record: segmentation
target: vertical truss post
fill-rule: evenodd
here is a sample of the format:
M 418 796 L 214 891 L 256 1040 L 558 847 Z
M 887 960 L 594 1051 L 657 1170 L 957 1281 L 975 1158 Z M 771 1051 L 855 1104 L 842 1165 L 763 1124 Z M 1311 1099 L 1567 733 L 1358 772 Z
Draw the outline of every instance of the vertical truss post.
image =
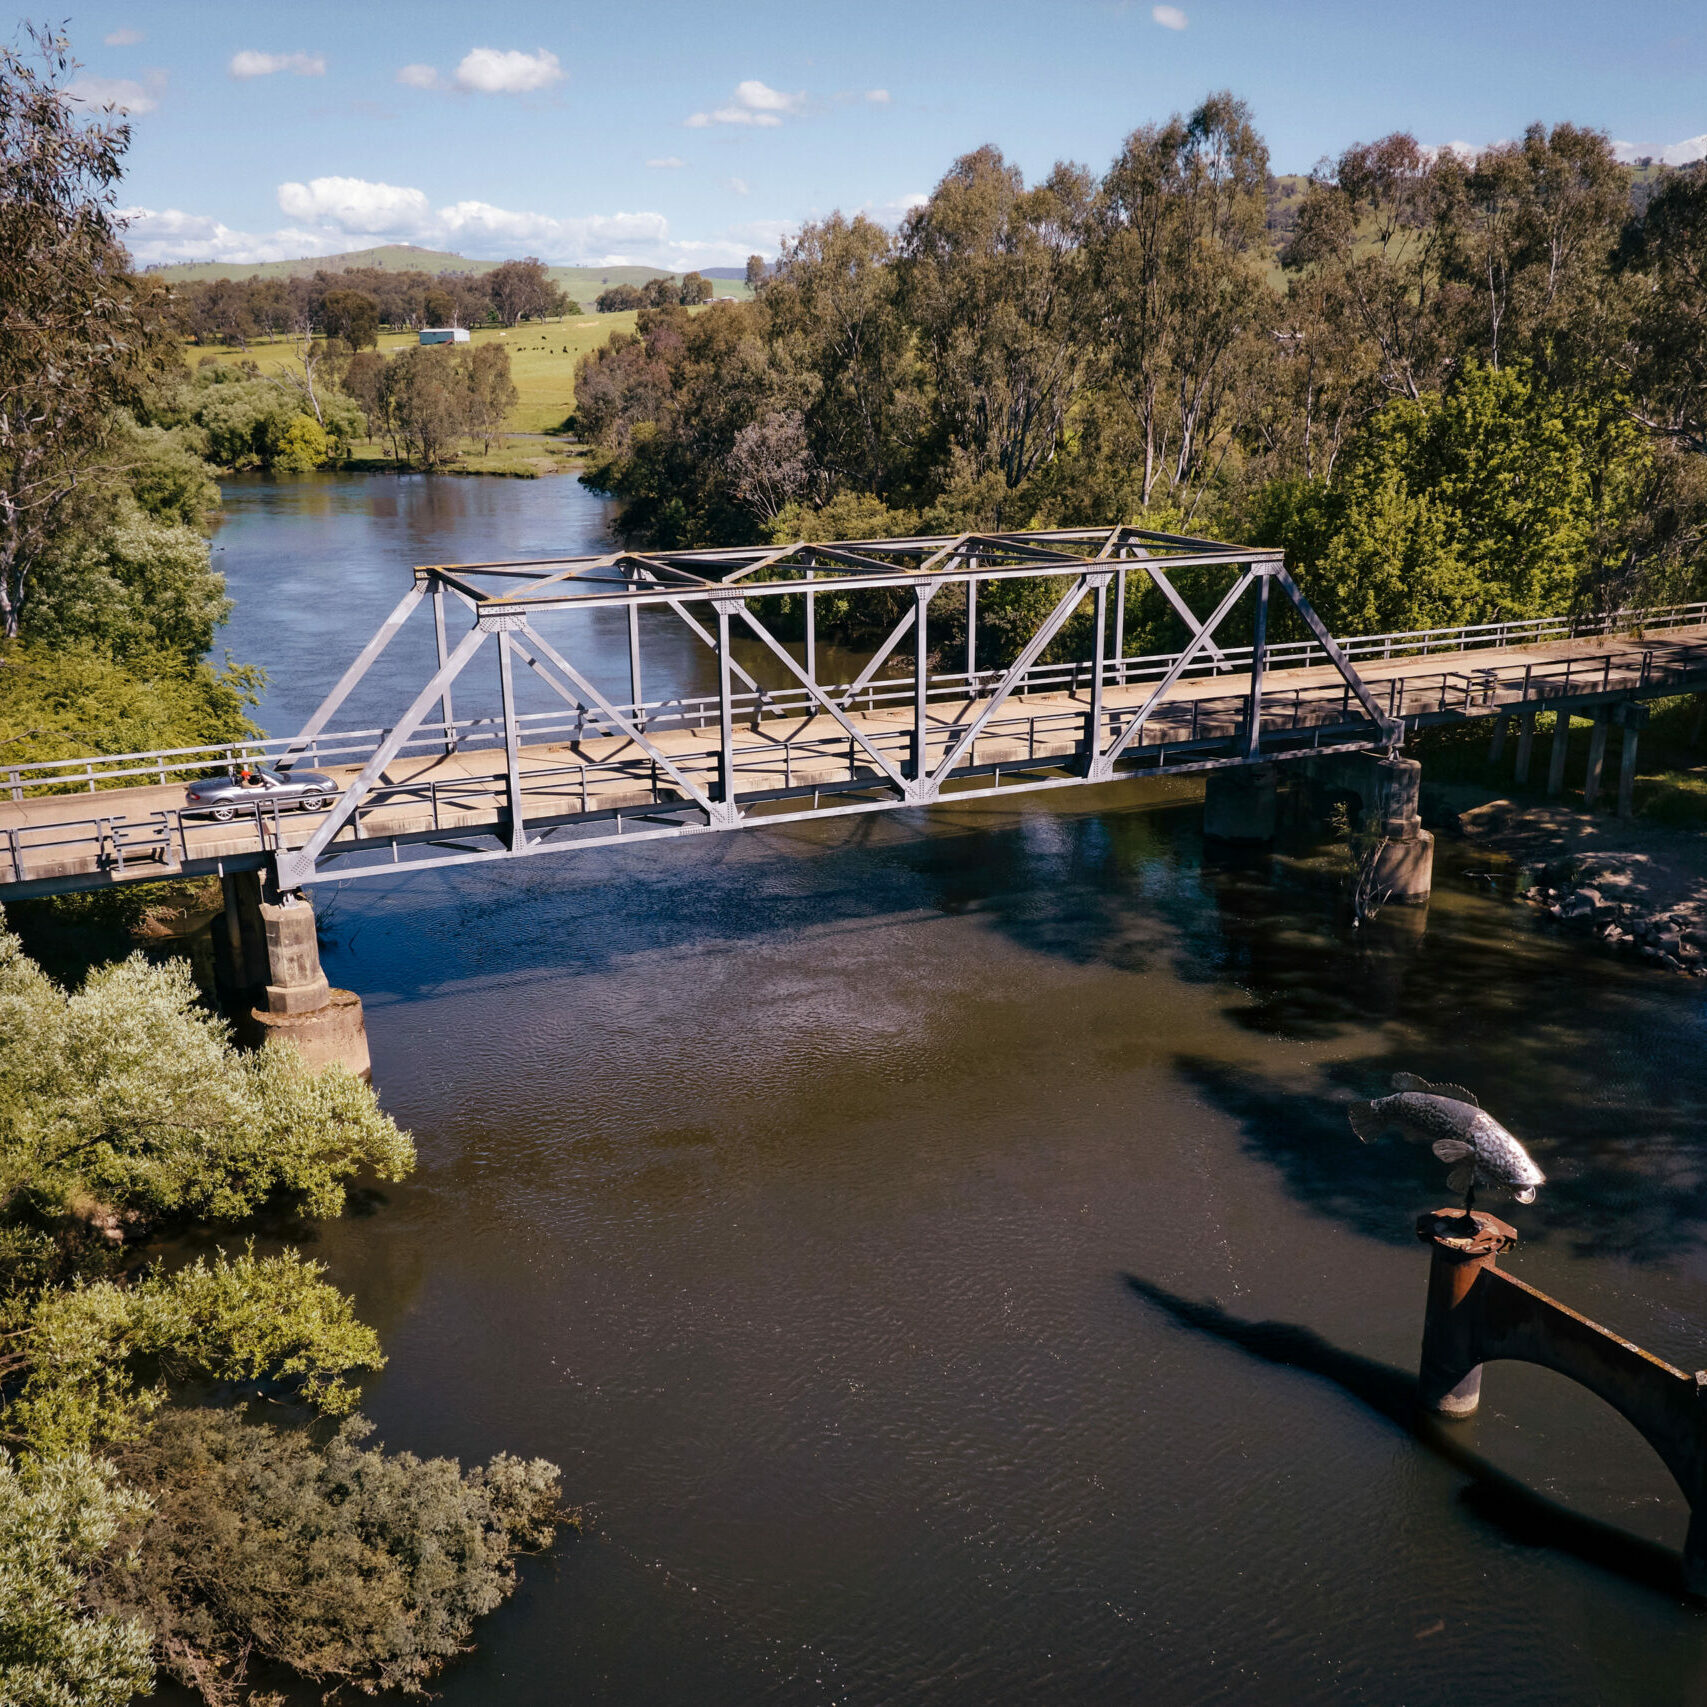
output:
M 1246 737 L 1246 757 L 1253 761 L 1259 756 L 1261 737 L 1261 701 L 1267 642 L 1267 623 L 1270 576 L 1263 572 L 1257 577 L 1256 600 L 1253 634 L 1251 679 Z
M 1116 678 L 1120 685 L 1126 685 L 1126 671 L 1124 658 L 1125 642 L 1125 618 L 1128 582 L 1128 571 L 1123 567 L 1117 572 L 1114 629 L 1114 651 L 1116 663 Z
M 1093 667 L 1090 708 L 1087 722 L 1086 765 L 1087 773 L 1099 750 L 1102 733 L 1104 677 L 1106 667 L 1105 636 L 1107 622 L 1108 576 L 1100 576 L 1094 581 L 1093 650 Z
M 719 599 L 716 603 L 717 629 L 718 684 L 719 691 L 721 803 L 732 811 L 736 800 L 733 719 L 731 688 L 731 638 L 728 605 Z
M 968 696 L 972 698 L 973 690 L 972 681 L 977 671 L 977 590 L 976 571 L 979 563 L 976 557 L 968 559 L 968 567 L 974 574 L 968 581 L 966 591 L 966 620 L 967 624 L 966 667 L 968 678 Z
M 927 638 L 927 608 L 933 589 L 920 587 L 915 591 L 916 603 L 914 671 L 913 779 L 922 782 L 928 774 L 927 740 L 928 736 L 927 711 L 928 665 Z
M 805 596 L 805 667 L 808 678 L 815 682 L 817 678 L 816 659 L 815 594 L 809 590 Z M 809 583 L 816 580 L 815 570 L 807 569 L 805 578 Z
M 627 609 L 631 706 L 636 726 L 644 728 L 643 693 L 640 652 L 639 619 L 638 606 L 631 603 Z
M 498 654 L 510 823 L 510 845 L 513 852 L 526 847 L 525 819 L 519 765 L 519 732 L 516 719 L 510 633 L 500 630 Z
M 449 655 L 445 611 L 445 590 L 442 582 L 435 579 L 432 592 L 437 664 L 441 672 Z M 448 757 L 456 751 L 456 735 L 450 687 L 448 681 L 441 697 L 441 708 L 445 753 Z

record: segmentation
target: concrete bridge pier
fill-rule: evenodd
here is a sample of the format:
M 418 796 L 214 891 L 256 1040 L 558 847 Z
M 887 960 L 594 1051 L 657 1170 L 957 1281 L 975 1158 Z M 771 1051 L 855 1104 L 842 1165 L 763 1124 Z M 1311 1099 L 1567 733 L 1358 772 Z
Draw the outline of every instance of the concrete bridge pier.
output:
M 314 910 L 300 891 L 280 892 L 259 873 L 243 872 L 223 876 L 224 912 L 213 924 L 216 985 L 241 1040 L 255 1046 L 291 1046 L 312 1067 L 340 1064 L 364 1078 L 372 1071 L 360 996 L 330 987 L 320 964 Z
M 1519 734 L 1514 775 L 1514 782 L 1520 787 L 1528 784 L 1534 737 L 1535 713 L 1533 706 L 1526 706 L 1519 715 Z
M 1421 764 L 1416 760 L 1373 752 L 1333 754 L 1302 762 L 1317 798 L 1331 800 L 1353 796 L 1361 814 L 1386 841 L 1377 857 L 1376 882 L 1389 902 L 1419 904 L 1427 902 L 1432 888 L 1433 835 L 1422 827 L 1419 813 Z

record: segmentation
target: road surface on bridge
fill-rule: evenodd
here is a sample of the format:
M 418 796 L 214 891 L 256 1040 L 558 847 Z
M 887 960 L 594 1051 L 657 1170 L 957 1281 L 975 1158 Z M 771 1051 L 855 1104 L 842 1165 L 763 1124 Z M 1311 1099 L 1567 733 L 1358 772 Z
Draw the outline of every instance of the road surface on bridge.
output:
M 262 804 L 225 824 L 184 813 L 184 784 L 172 783 L 14 797 L 0 810 L 0 894 L 247 867 L 306 842 L 325 815 Z M 1358 655 L 1357 672 L 1382 711 L 1412 727 L 1560 704 L 1587 713 L 1606 703 L 1707 685 L 1707 621 L 1644 636 L 1614 635 L 1386 658 Z M 594 825 L 608 838 L 653 833 L 660 824 L 679 833 L 682 808 L 723 795 L 721 731 L 716 719 L 697 726 L 643 730 L 650 750 L 622 733 L 522 745 L 516 755 L 525 840 Z M 761 716 L 738 725 L 732 747 L 734 801 L 746 823 L 786 818 L 831 792 L 846 811 L 907 803 L 893 798 L 861 802 L 859 789 L 885 789 L 917 767 L 914 707 L 856 703 L 841 715 Z M 327 850 L 332 857 L 388 844 L 392 861 L 413 843 L 443 844 L 446 836 L 515 838 L 510 811 L 507 752 L 494 745 L 455 752 L 405 752 L 385 766 L 378 783 Z M 1070 774 L 1087 750 L 1094 697 L 1089 681 L 1076 689 L 1008 697 L 961 754 L 943 797 L 1087 780 Z M 1152 709 L 1114 778 L 1183 772 L 1251 760 L 1239 747 L 1252 688 L 1249 672 L 1224 671 L 1178 679 Z M 1267 671 L 1261 691 L 1265 759 L 1371 745 L 1371 725 L 1339 670 L 1326 665 Z M 926 770 L 939 766 L 989 706 L 988 697 L 932 698 L 927 709 Z M 1157 683 L 1120 677 L 1154 670 L 1154 659 L 1105 662 L 1099 708 L 1105 735 L 1145 705 Z M 325 765 L 342 787 L 358 774 L 357 765 Z

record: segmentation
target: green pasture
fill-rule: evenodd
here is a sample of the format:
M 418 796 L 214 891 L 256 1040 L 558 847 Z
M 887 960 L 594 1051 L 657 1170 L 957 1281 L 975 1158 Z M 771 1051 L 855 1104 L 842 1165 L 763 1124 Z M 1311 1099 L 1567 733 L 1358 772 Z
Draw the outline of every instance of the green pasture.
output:
M 514 433 L 545 433 L 558 431 L 573 407 L 575 364 L 579 357 L 607 340 L 614 330 L 634 331 L 636 315 L 631 312 L 524 323 L 514 328 L 482 327 L 471 332 L 471 343 L 501 342 L 510 352 L 512 375 L 519 399 L 505 421 L 503 430 Z M 295 340 L 254 341 L 246 347 L 191 345 L 185 351 L 192 367 L 208 355 L 223 361 L 253 361 L 262 372 L 277 372 L 297 364 Z M 416 342 L 414 332 L 381 333 L 378 348 L 387 356 Z

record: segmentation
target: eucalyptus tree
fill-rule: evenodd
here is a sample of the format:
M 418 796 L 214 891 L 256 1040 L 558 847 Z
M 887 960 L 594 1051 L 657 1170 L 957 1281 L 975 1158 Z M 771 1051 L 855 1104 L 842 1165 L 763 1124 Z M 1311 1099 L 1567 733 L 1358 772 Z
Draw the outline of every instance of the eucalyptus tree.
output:
M 1629 209 L 1628 177 L 1603 134 L 1566 123 L 1551 128 L 1532 123 L 1521 140 L 1484 149 L 1465 173 L 1457 263 L 1472 293 L 1465 338 L 1493 368 L 1516 356 L 1549 371 L 1569 365 L 1587 373 L 1602 362 L 1622 314 L 1620 293 L 1608 267 Z
M 1353 145 L 1333 165 L 1314 174 L 1284 259 L 1289 268 L 1311 271 L 1341 293 L 1379 355 L 1378 381 L 1387 394 L 1414 399 L 1443 382 L 1456 354 L 1466 292 L 1458 267 L 1465 168 L 1452 153 L 1425 150 L 1408 133 L 1394 133 L 1374 143 Z
M 1060 162 L 1043 182 L 1027 191 L 1020 169 L 1006 162 L 998 149 L 987 146 L 958 159 L 925 204 L 909 215 L 900 241 L 902 306 L 919 334 L 935 388 L 936 405 L 965 479 L 999 476 L 1001 491 L 1012 492 L 1056 453 L 1064 436 L 1070 407 L 1088 379 L 1091 351 L 1085 248 L 1094 199 L 1094 181 L 1083 168 Z
M 803 420 L 813 460 L 833 489 L 863 491 L 886 497 L 907 481 L 929 428 L 928 382 L 916 338 L 901 309 L 896 241 L 886 229 L 860 214 L 850 220 L 838 213 L 785 241 L 776 270 L 764 285 L 771 342 L 784 358 L 812 376 L 812 396 Z
M 1619 266 L 1636 287 L 1633 321 L 1623 363 L 1639 420 L 1652 433 L 1698 455 L 1707 453 L 1707 162 L 1700 162 L 1663 176 L 1640 218 L 1632 221 L 1624 237 Z
M 113 203 L 130 131 L 107 112 L 92 118 L 67 86 L 76 65 L 65 37 L 32 28 L 27 31 L 32 53 L 0 45 L 0 290 L 0 629 L 15 639 L 35 573 L 74 495 L 99 467 L 123 405 L 132 401 L 158 360 L 158 317 L 151 293 L 131 280 Z
M 1268 153 L 1245 104 L 1224 93 L 1211 96 L 1190 115 L 1133 131 L 1103 181 L 1097 207 L 1094 273 L 1106 372 L 1134 417 L 1142 458 L 1141 498 L 1147 507 L 1160 495 L 1189 509 L 1218 466 L 1254 398 L 1250 382 L 1273 308 L 1258 262 L 1264 227 Z

